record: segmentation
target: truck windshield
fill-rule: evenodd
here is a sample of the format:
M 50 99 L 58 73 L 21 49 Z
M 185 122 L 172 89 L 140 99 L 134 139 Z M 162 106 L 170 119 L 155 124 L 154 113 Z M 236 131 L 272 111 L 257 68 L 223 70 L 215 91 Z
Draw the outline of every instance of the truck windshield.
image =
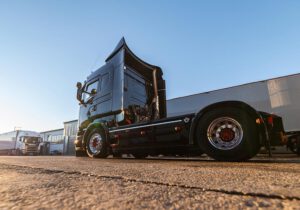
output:
M 26 143 L 36 143 L 40 142 L 40 138 L 38 137 L 31 137 L 25 136 L 27 137 L 22 137 L 22 141 Z

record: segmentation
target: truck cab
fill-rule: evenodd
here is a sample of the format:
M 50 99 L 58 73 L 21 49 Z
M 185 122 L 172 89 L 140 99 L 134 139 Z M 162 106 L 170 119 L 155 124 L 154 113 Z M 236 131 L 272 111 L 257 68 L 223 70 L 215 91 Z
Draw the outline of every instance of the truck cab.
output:
M 131 52 L 123 38 L 112 53 L 106 60 L 106 64 L 96 71 L 91 74 L 84 83 L 84 85 L 78 84 L 79 91 L 76 98 L 80 101 L 79 130 L 84 128 L 91 120 L 98 118 L 105 118 L 105 121 L 110 121 L 118 124 L 122 124 L 143 122 L 166 117 L 166 105 L 165 82 L 162 77 L 162 72 L 159 67 L 148 64 L 140 59 Z
M 87 155 L 91 157 L 105 158 L 110 154 L 117 156 L 124 154 L 131 154 L 135 157 L 142 158 L 148 155 L 198 155 L 204 152 L 217 160 L 244 160 L 253 157 L 258 151 L 261 145 L 270 143 L 270 136 L 283 130 L 280 117 L 270 115 L 266 113 L 260 113 L 242 101 L 224 101 L 210 105 L 196 112 L 179 116 L 167 117 L 166 102 L 166 87 L 161 68 L 145 62 L 134 54 L 127 45 L 123 37 L 111 54 L 107 57 L 105 65 L 89 75 L 84 83 L 77 82 L 77 99 L 80 105 L 77 139 L 75 141 L 76 156 Z M 276 122 L 277 127 L 271 131 L 266 123 L 268 117 L 272 117 L 272 123 Z
M 39 154 L 40 142 L 41 144 L 42 139 L 40 134 L 36 132 L 32 131 L 19 131 L 17 132 L 16 141 L 16 151 L 17 155 L 35 155 Z

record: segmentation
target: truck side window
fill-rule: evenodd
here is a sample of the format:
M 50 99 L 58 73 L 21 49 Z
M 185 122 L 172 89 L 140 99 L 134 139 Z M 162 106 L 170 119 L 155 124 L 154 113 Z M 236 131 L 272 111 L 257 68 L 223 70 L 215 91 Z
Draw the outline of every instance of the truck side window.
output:
M 83 98 L 85 102 L 90 96 L 90 94 L 89 94 L 93 89 L 98 90 L 98 85 L 99 81 L 97 81 L 99 80 L 95 81 L 92 83 L 91 83 L 88 85 L 87 86 L 85 91 L 89 93 L 84 93 Z

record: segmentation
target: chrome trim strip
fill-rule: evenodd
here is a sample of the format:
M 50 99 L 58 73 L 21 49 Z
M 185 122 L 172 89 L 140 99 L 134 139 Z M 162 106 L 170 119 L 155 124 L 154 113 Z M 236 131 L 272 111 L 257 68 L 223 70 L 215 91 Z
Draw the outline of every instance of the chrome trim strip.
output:
M 131 127 L 125 128 L 113 130 L 110 130 L 109 133 L 112 133 L 120 131 L 129 130 L 141 128 L 154 126 L 159 125 L 171 124 L 173 123 L 182 122 L 182 120 L 176 120 L 174 121 L 165 122 L 159 123 L 146 125 Z

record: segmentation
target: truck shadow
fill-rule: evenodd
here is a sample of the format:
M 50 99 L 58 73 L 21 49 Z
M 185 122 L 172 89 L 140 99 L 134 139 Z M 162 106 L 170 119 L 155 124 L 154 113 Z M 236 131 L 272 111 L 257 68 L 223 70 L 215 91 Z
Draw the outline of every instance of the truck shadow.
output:
M 151 161 L 158 162 L 162 161 L 167 162 L 167 161 L 178 162 L 203 162 L 224 163 L 230 163 L 232 162 L 226 161 L 218 161 L 210 158 L 206 156 L 207 157 L 195 157 L 191 158 L 175 157 L 148 157 L 144 159 L 137 159 L 129 157 L 125 157 L 117 159 L 113 159 L 113 158 L 110 160 L 123 160 L 135 162 L 144 162 Z M 280 156 L 276 155 L 276 157 L 270 157 L 266 156 L 260 157 L 256 157 L 247 161 L 233 162 L 232 163 L 280 163 L 284 164 L 295 163 L 300 163 L 300 157 L 295 155 L 291 155 L 287 156 L 286 155 Z

